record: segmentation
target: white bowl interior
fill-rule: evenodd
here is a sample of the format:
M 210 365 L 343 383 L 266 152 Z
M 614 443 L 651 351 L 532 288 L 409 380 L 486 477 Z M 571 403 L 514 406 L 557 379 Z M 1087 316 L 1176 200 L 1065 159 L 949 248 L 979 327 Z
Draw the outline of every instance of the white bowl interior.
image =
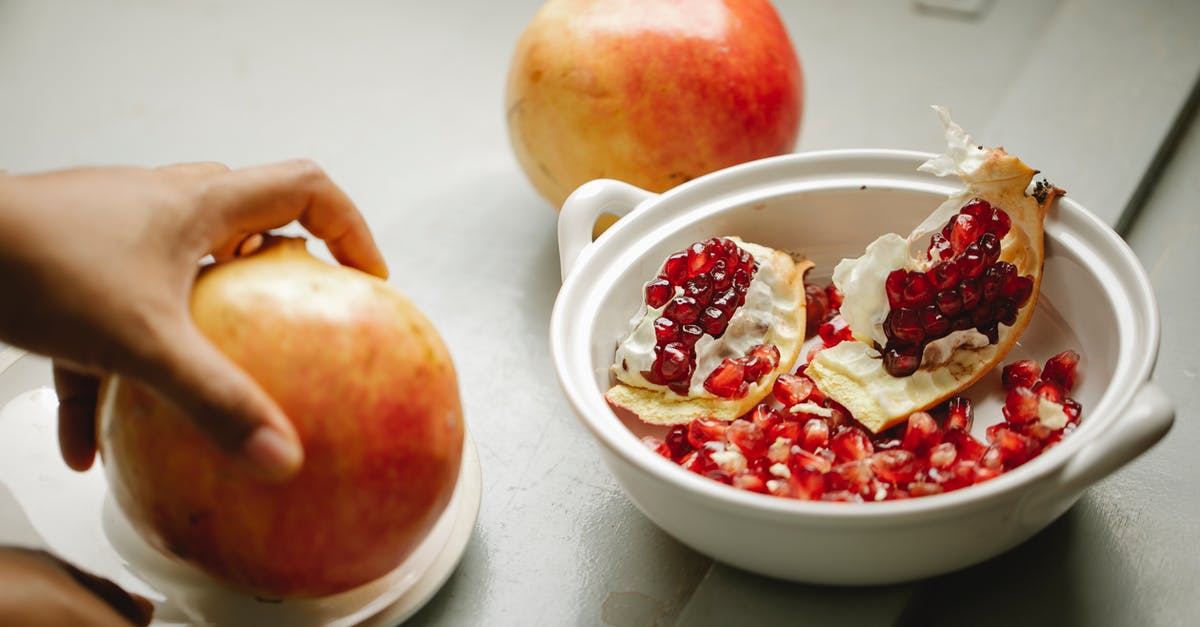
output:
M 817 189 L 805 189 L 765 196 L 748 193 L 740 200 L 690 212 L 637 240 L 592 288 L 602 290 L 597 299 L 604 304 L 591 322 L 589 359 L 598 395 L 613 385 L 609 370 L 617 343 L 628 331 L 630 318 L 640 308 L 643 285 L 657 274 L 666 256 L 696 241 L 719 235 L 733 235 L 779 249 L 803 253 L 817 264 L 808 276 L 810 282 L 826 285 L 838 260 L 860 255 L 866 244 L 885 231 L 906 234 L 943 200 L 950 187 L 914 186 L 889 181 L 845 182 Z M 1059 238 L 1066 233 L 1052 213 L 1047 224 L 1046 259 L 1041 294 L 1029 327 L 1003 363 L 1030 357 L 1040 363 L 1061 350 L 1072 349 L 1081 354 L 1080 381 L 1072 396 L 1083 405 L 1085 422 L 1090 408 L 1096 407 L 1113 377 L 1119 354 L 1117 310 L 1098 279 L 1074 250 Z M 1003 396 L 998 368 L 964 393 L 976 407 L 975 435 L 982 440 L 987 425 L 1003 420 L 1000 412 Z M 663 435 L 667 430 L 613 414 L 613 420 L 621 420 L 634 436 Z

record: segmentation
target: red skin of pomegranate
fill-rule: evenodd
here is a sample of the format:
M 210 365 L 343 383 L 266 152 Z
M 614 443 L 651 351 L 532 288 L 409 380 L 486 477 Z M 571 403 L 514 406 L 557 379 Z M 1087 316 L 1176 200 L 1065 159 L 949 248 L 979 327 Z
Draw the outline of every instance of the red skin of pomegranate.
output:
M 323 263 L 306 254 L 300 240 L 283 240 L 252 256 L 220 265 L 200 276 L 192 296 L 192 315 L 202 332 L 265 388 L 294 423 L 304 447 L 305 461 L 298 475 L 284 484 L 269 485 L 252 477 L 188 422 L 167 399 L 131 379 L 110 380 L 105 387 L 99 419 L 100 446 L 113 495 L 140 534 L 159 549 L 175 555 L 235 587 L 270 598 L 313 597 L 344 591 L 375 579 L 395 569 L 424 538 L 449 501 L 459 470 L 464 428 L 455 372 L 447 351 L 434 327 L 413 305 L 381 281 L 355 270 Z
M 557 208 L 576 187 L 594 178 L 616 178 L 657 193 L 716 169 L 792 151 L 797 138 L 802 108 L 802 78 L 800 65 L 788 35 L 771 4 L 763 0 L 552 0 L 543 5 L 519 40 L 509 71 L 506 102 L 510 138 L 519 162 L 540 194 Z

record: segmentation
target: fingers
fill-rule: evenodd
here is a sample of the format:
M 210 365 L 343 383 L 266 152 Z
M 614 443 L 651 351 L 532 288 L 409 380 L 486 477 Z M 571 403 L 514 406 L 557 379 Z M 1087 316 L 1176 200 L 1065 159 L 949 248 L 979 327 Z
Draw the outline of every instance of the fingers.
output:
M 67 562 L 59 560 L 60 564 L 73 579 L 81 586 L 106 603 L 115 611 L 134 625 L 138 627 L 144 627 L 148 625 L 153 617 L 154 606 L 148 599 L 128 592 L 110 580 L 103 578 L 82 570 Z
M 313 162 L 300 160 L 247 168 L 217 175 L 210 180 L 206 198 L 212 210 L 209 214 L 216 222 L 212 227 L 212 247 L 222 255 L 229 255 L 250 234 L 283 226 L 297 219 L 314 236 L 324 240 L 330 251 L 339 262 L 383 278 L 387 276 L 386 265 L 362 216 L 347 195 Z
M 230 361 L 189 323 L 161 344 L 166 352 L 157 366 L 140 375 L 178 405 L 180 409 L 220 446 L 259 477 L 269 481 L 282 481 L 294 475 L 302 463 L 303 454 L 297 433 L 282 411 L 243 370 Z
M 56 361 L 53 368 L 53 378 L 59 401 L 58 412 L 58 434 L 61 454 L 68 467 L 81 472 L 90 468 L 94 460 L 96 449 L 95 414 L 99 382 L 97 378 L 77 371 L 61 363 Z

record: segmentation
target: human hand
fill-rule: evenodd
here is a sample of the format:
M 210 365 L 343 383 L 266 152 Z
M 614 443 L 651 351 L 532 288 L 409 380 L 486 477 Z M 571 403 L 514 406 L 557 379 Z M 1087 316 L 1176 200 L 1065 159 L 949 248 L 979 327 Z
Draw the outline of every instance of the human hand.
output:
M 303 160 L 235 170 L 213 163 L 184 164 L 153 169 L 119 167 L 78 169 L 23 176 L 0 176 L 0 284 L 6 297 L 0 302 L 0 340 L 54 358 L 54 380 L 59 396 L 59 443 L 65 462 L 78 471 L 91 466 L 96 452 L 95 407 L 100 378 L 109 373 L 138 378 L 172 400 L 217 443 L 265 479 L 285 479 L 299 468 L 303 455 L 296 432 L 280 408 L 245 373 L 221 354 L 192 324 L 188 302 L 200 259 L 211 252 L 219 261 L 234 255 L 246 237 L 296 221 L 322 240 L 341 263 L 386 278 L 386 266 L 357 208 L 318 166 Z
M 85 572 L 43 551 L 0 546 L 0 619 L 0 624 L 27 627 L 55 627 L 66 625 L 85 627 L 143 627 L 149 624 L 153 614 L 153 605 L 146 599 L 129 593 L 110 581 Z

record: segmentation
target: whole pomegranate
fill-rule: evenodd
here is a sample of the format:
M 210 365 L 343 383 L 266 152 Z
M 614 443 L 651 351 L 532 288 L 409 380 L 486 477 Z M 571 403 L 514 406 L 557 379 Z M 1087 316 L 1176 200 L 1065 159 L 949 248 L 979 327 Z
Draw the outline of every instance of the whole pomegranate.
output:
M 791 41 L 774 8 L 767 0 L 550 0 L 539 10 L 518 41 L 508 76 L 506 106 L 510 138 L 521 166 L 539 193 L 557 208 L 576 187 L 594 178 L 615 178 L 657 193 L 709 172 L 754 159 L 791 152 L 797 139 L 802 105 L 801 68 Z
M 424 538 L 448 503 L 459 471 L 464 427 L 455 372 L 447 351 L 434 327 L 413 305 L 384 282 L 359 271 L 322 262 L 309 255 L 302 239 L 274 239 L 253 255 L 212 266 L 198 278 L 191 300 L 191 314 L 202 332 L 261 385 L 293 421 L 306 453 L 300 473 L 284 484 L 267 484 L 254 478 L 205 437 L 165 397 L 131 379 L 110 379 L 103 390 L 98 421 L 99 445 L 113 495 L 138 532 L 153 545 L 196 566 L 229 585 L 267 598 L 314 597 L 340 592 L 373 580 L 396 568 Z

